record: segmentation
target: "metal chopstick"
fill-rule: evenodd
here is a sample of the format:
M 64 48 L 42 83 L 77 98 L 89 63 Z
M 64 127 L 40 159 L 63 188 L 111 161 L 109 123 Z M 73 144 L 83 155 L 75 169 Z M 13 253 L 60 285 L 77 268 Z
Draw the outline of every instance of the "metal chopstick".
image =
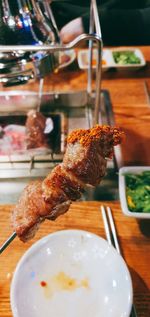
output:
M 112 245 L 111 237 L 108 223 L 105 210 L 104 206 L 101 206 L 101 211 L 104 224 L 105 231 L 107 240 L 110 245 Z
M 120 248 L 117 237 L 116 230 L 113 219 L 110 207 L 106 206 L 108 207 L 106 207 L 108 216 L 111 229 L 114 240 L 114 244 L 116 249 L 119 254 L 121 253 Z
M 105 231 L 107 240 L 110 245 L 114 245 L 114 246 L 119 254 L 121 254 L 120 247 L 118 241 L 116 230 L 112 214 L 111 209 L 108 205 L 106 208 L 106 211 L 104 206 L 101 206 L 101 211 L 104 224 Z M 137 317 L 137 315 L 136 310 L 134 305 L 133 303 L 130 315 L 130 317 Z M 107 215 L 106 213 L 107 210 Z
M 17 235 L 15 231 L 4 243 L 0 248 L 0 254 L 5 250 L 10 243 L 14 240 Z

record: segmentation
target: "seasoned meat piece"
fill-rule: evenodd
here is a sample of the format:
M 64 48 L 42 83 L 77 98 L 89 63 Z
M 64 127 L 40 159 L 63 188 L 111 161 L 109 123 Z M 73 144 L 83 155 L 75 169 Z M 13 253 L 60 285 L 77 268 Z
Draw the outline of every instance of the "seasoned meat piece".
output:
M 18 203 L 15 207 L 12 214 L 12 219 L 13 227 L 15 231 L 22 241 L 25 241 L 33 237 L 39 226 L 41 222 L 45 220 L 45 218 L 54 219 L 57 209 L 60 214 L 68 210 L 71 201 L 67 201 L 66 196 L 64 201 L 60 195 L 58 190 L 58 195 L 55 200 L 55 195 L 57 194 L 56 189 L 53 193 L 51 203 L 46 202 L 42 197 L 43 192 L 42 189 L 42 181 L 34 181 L 29 183 L 23 191 Z M 60 211 L 58 210 L 58 206 L 62 210 Z
M 83 151 L 87 148 L 91 146 L 96 151 L 97 149 L 100 154 L 105 158 L 111 158 L 114 152 L 113 146 L 120 144 L 124 138 L 124 133 L 120 128 L 112 127 L 104 125 L 105 126 L 96 125 L 95 127 L 86 130 L 82 129 L 75 130 L 71 132 L 67 139 L 67 144 L 74 144 L 79 143 L 82 145 Z
M 38 227 L 40 223 L 42 218 L 39 217 L 43 216 L 49 212 L 49 207 L 50 207 L 42 198 L 41 200 L 42 194 L 42 182 L 40 181 L 37 181 L 29 183 L 23 191 L 21 196 L 18 202 L 13 211 L 12 217 L 13 227 L 19 237 L 25 237 L 25 240 L 34 236 L 34 232 Z
M 67 140 L 67 147 L 65 155 L 63 161 L 64 166 L 66 170 L 74 174 L 78 179 L 82 181 L 86 184 L 90 184 L 95 186 L 100 183 L 101 179 L 105 175 L 106 167 L 106 162 L 107 164 L 106 158 L 111 158 L 113 154 L 113 147 L 121 142 L 123 137 L 123 133 L 119 129 L 106 126 L 97 126 L 93 128 L 86 130 L 76 130 L 72 132 L 69 136 Z
M 61 189 L 68 198 L 69 199 L 72 201 L 74 201 L 80 198 L 85 185 L 84 184 L 84 183 L 80 181 L 72 174 L 66 171 L 65 167 L 64 169 L 64 164 L 60 164 L 56 166 L 53 171 L 49 174 L 48 175 L 43 182 L 42 186 L 43 192 L 43 196 L 47 202 L 48 201 L 51 200 L 51 196 L 54 187 L 58 189 Z M 52 187 L 52 191 L 51 189 Z
M 105 174 L 107 161 L 106 160 L 99 152 L 99 148 L 94 147 L 92 146 L 84 147 L 78 142 L 74 144 L 68 144 L 66 152 L 63 163 L 65 170 L 75 175 L 78 179 L 86 184 L 89 184 L 95 186 L 100 183 L 100 182 L 102 178 Z M 75 151 L 77 151 L 78 155 L 77 154 L 77 158 L 75 161 L 76 154 L 75 156 Z
M 27 149 L 32 149 L 42 147 L 48 147 L 48 142 L 47 137 L 44 132 L 46 123 L 46 117 L 41 113 L 34 110 L 30 110 L 32 111 L 29 111 L 28 116 L 26 122 L 26 143 Z
M 113 154 L 113 147 L 123 141 L 124 133 L 119 129 L 106 126 L 97 126 L 87 130 L 77 130 L 72 132 L 67 139 L 67 149 L 62 163 L 56 166 L 50 174 L 45 178 L 43 182 L 39 181 L 30 183 L 24 190 L 19 201 L 13 210 L 12 219 L 12 224 L 14 229 L 21 240 L 25 241 L 33 237 L 41 222 L 47 218 L 53 220 L 63 213 L 67 211 L 72 201 L 79 199 L 84 189 L 87 184 L 94 185 L 99 184 L 106 171 L 106 166 L 107 158 L 111 158 Z

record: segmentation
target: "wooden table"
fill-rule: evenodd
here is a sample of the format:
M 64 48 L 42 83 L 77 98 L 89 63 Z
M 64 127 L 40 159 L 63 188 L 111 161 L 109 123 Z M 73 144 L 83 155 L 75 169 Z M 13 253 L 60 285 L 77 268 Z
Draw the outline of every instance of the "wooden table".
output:
M 83 229 L 94 233 L 102 237 L 105 237 L 104 227 L 100 211 L 101 202 L 80 202 L 76 203 L 73 203 L 69 211 L 65 215 L 61 216 L 54 222 L 47 221 L 41 225 L 40 229 L 33 240 L 25 244 L 22 243 L 17 237 L 0 256 L 0 317 L 8 317 L 12 316 L 10 306 L 10 298 L 9 296 L 11 280 L 17 263 L 21 257 L 35 241 L 52 232 L 65 229 Z M 122 252 L 131 273 L 134 291 L 134 299 L 138 314 L 138 317 L 150 317 L 150 276 L 149 272 L 150 258 L 150 221 L 138 222 L 134 219 L 129 218 L 123 215 L 118 202 L 109 202 L 109 205 L 112 209 Z M 1 230 L 0 237 L 0 245 L 8 237 L 11 232 L 10 223 L 10 214 L 11 206 L 0 206 L 0 226 Z

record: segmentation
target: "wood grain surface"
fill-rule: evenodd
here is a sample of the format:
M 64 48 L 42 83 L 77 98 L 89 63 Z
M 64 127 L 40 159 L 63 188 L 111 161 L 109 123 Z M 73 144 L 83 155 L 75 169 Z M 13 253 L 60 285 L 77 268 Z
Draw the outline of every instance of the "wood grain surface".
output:
M 32 244 L 39 239 L 52 232 L 65 229 L 83 229 L 105 238 L 105 234 L 104 227 L 100 211 L 101 202 L 78 202 L 72 204 L 69 211 L 64 215 L 60 216 L 55 222 L 45 221 L 41 226 L 34 239 L 30 242 L 23 244 L 17 237 L 0 256 L 0 317 L 11 317 L 12 315 L 10 305 L 10 289 L 11 281 L 16 265 L 21 257 Z M 129 218 L 123 215 L 118 202 L 108 202 L 109 206 L 111 206 L 117 230 L 117 232 L 123 256 L 129 268 L 132 277 L 134 292 L 134 299 L 138 314 L 138 317 L 150 317 L 150 276 L 149 272 L 150 256 L 150 221 L 147 220 L 143 221 L 138 221 L 132 218 Z M 10 215 L 12 207 L 4 205 L 6 206 L 0 206 L 0 245 L 11 234 L 10 220 Z M 104 205 L 108 205 L 105 201 Z

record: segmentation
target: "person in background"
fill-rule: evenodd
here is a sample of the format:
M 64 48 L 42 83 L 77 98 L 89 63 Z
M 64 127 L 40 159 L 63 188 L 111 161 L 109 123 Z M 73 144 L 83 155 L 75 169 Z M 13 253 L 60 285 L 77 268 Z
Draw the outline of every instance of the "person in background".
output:
M 97 0 L 98 10 L 100 21 L 103 41 L 104 45 L 150 45 L 150 0 Z M 64 43 L 68 43 L 76 37 L 84 32 L 89 33 L 89 16 L 90 0 L 69 0 L 67 1 L 60 0 L 54 1 L 51 5 L 54 16 L 59 29 L 61 38 Z

